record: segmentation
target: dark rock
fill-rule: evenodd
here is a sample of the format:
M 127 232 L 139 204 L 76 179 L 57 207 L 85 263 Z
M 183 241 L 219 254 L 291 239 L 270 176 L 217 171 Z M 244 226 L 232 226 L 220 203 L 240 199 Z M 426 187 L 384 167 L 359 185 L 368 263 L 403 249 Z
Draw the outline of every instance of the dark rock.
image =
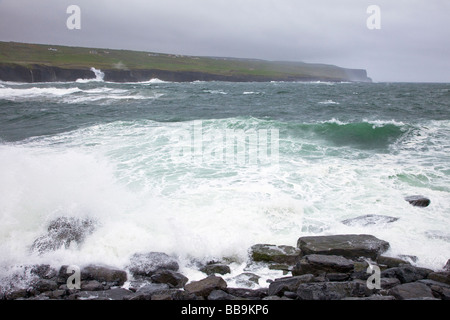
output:
M 238 298 L 222 290 L 218 289 L 219 290 L 214 290 L 208 295 L 207 300 L 211 300 L 215 301 L 222 300 L 238 300 Z
M 198 298 L 195 294 L 187 292 L 188 291 L 182 290 L 173 290 L 171 296 L 173 301 L 174 300 L 178 301 L 193 300 L 198 300 Z
M 391 268 L 398 267 L 401 265 L 410 265 L 410 262 L 407 261 L 399 258 L 392 257 L 380 256 L 379 258 L 378 256 L 377 262 L 379 265 L 383 265 L 387 267 L 385 268 Z
M 81 284 L 81 290 L 84 291 L 99 291 L 104 290 L 104 288 L 102 284 L 96 280 L 90 280 L 86 281 L 82 281 Z
M 442 282 L 438 282 L 433 280 L 427 279 L 423 280 L 419 280 L 418 282 L 427 285 L 432 291 L 434 296 L 439 298 L 443 300 L 450 300 L 450 285 L 447 284 Z
M 450 271 L 450 259 L 449 259 L 446 264 L 443 268 L 444 271 Z
M 267 301 L 271 301 L 288 300 L 293 300 L 289 298 L 284 296 L 280 297 L 281 296 L 268 296 L 262 299 L 263 300 Z
M 221 277 L 215 276 L 210 276 L 206 278 L 198 281 L 194 281 L 189 283 L 185 285 L 185 290 L 190 293 L 192 293 L 198 296 L 206 297 L 214 290 L 220 289 L 224 289 L 227 287 L 227 283 Z
M 151 296 L 151 300 L 155 300 L 162 301 L 166 300 L 171 301 L 173 300 L 173 296 L 172 296 L 171 292 L 166 292 L 162 293 L 157 293 Z
M 402 284 L 407 283 L 414 282 L 422 279 L 426 279 L 429 274 L 434 271 L 429 269 L 416 267 L 407 265 L 405 266 L 390 268 L 385 270 L 381 272 L 381 277 L 388 278 L 395 278 L 399 279 Z
M 350 274 L 346 273 L 327 273 L 326 276 L 327 280 L 332 282 L 341 281 L 346 281 L 350 279 Z
M 417 299 L 428 298 L 433 299 L 434 297 L 431 289 L 425 284 L 417 282 L 413 282 L 411 283 L 406 283 L 396 286 L 389 290 L 389 294 L 400 300 Z
M 31 285 L 33 289 L 34 290 L 40 293 L 48 291 L 56 290 L 58 287 L 57 282 L 52 280 L 42 279 L 38 279 L 38 280 L 32 283 Z
M 35 275 L 42 279 L 47 279 L 47 280 L 56 278 L 58 274 L 58 271 L 50 266 L 51 265 L 44 264 L 40 264 L 42 265 L 35 265 L 31 268 L 30 272 Z
M 371 293 L 367 287 L 366 282 L 362 281 L 355 280 L 350 282 L 330 282 L 312 283 L 300 284 L 297 290 L 297 295 L 298 299 L 303 300 L 339 300 L 343 299 L 347 297 L 363 297 L 371 295 Z
M 428 279 L 434 280 L 435 281 L 444 283 L 450 285 L 450 271 L 444 271 L 442 272 L 432 272 L 428 274 Z
M 303 257 L 296 265 L 292 271 L 293 275 L 311 274 L 315 275 L 319 275 L 323 273 L 350 273 L 354 268 L 354 262 L 341 256 L 331 255 L 311 254 Z
M 315 278 L 312 274 L 305 274 L 297 276 L 281 278 L 277 279 L 271 283 L 270 283 L 268 291 L 268 296 L 272 296 L 276 295 L 281 296 L 287 291 L 293 292 L 297 291 L 300 284 L 313 282 Z
M 187 283 L 189 279 L 180 273 L 170 270 L 159 270 L 150 277 L 153 282 L 158 283 L 164 283 L 170 285 L 171 287 L 178 288 L 183 288 L 186 283 Z
M 240 274 L 232 279 L 240 286 L 250 287 L 250 288 L 255 286 L 259 284 L 259 280 L 261 277 L 253 273 L 246 272 L 241 274 Z
M 73 243 L 81 244 L 85 238 L 93 232 L 95 228 L 95 224 L 93 220 L 89 219 L 84 219 L 72 217 L 60 217 L 52 221 L 51 221 L 47 229 L 47 234 L 44 235 L 36 239 L 31 246 L 32 251 L 36 251 L 40 253 L 56 250 L 63 247 L 68 248 L 72 242 Z
M 404 260 L 410 263 L 415 263 L 419 260 L 417 256 L 411 255 L 399 255 L 399 258 Z
M 285 291 L 283 297 L 284 297 L 288 298 L 292 300 L 296 300 L 297 298 L 297 293 L 295 292 L 289 291 Z
M 259 244 L 252 246 L 250 250 L 253 261 L 272 262 L 284 264 L 295 264 L 296 260 L 301 253 L 301 251 L 297 248 L 290 246 L 281 245 L 281 246 L 266 244 Z
M 368 257 L 375 261 L 377 257 L 389 248 L 389 243 L 379 239 L 371 235 L 359 235 L 352 234 L 348 235 L 315 236 L 306 237 L 302 237 L 298 239 L 297 245 L 305 255 L 312 254 L 336 255 L 348 258 Z
M 18 299 L 25 298 L 29 297 L 29 293 L 27 289 L 25 288 L 20 288 L 18 289 L 10 290 L 6 292 L 5 291 L 4 298 L 6 300 L 14 300 Z
M 365 297 L 348 297 L 341 299 L 344 300 L 395 300 L 397 299 L 393 296 L 375 295 L 371 295 L 373 296 Z
M 127 273 L 123 270 L 107 266 L 94 265 L 90 265 L 85 267 L 81 271 L 81 280 L 96 280 L 100 282 L 106 282 L 116 286 L 122 286 L 127 280 Z
M 236 297 L 237 297 L 250 300 L 258 300 L 263 298 L 267 296 L 268 294 L 268 290 L 267 288 L 255 289 L 255 290 L 243 288 L 228 288 L 227 286 L 227 288 L 223 290 L 232 295 Z
M 46 293 L 47 296 L 51 299 L 64 299 L 65 295 L 66 297 L 67 292 L 66 290 L 62 290 L 58 289 L 58 290 L 51 291 Z
M 164 253 L 158 252 L 151 252 L 144 254 L 135 254 L 131 257 L 130 262 L 129 270 L 133 275 L 144 276 L 150 276 L 158 271 L 162 270 L 166 270 L 179 271 L 179 264 L 175 259 Z
M 74 273 L 67 273 L 69 265 L 64 265 L 60 267 L 57 277 L 57 283 L 60 284 L 67 284 L 67 282 L 68 278 Z
M 80 291 L 70 295 L 67 300 L 129 300 L 133 296 L 132 292 L 126 289 L 122 288 L 113 288 L 113 289 L 101 291 Z
M 394 222 L 400 219 L 396 217 L 394 217 L 381 215 L 377 215 L 369 214 L 370 215 L 365 215 L 354 218 L 343 220 L 342 223 L 349 226 L 363 226 L 363 227 L 371 225 L 381 225 Z
M 383 290 L 387 290 L 392 288 L 396 286 L 401 284 L 400 280 L 396 278 L 380 278 L 380 283 L 381 287 Z
M 218 263 L 214 263 L 212 264 L 208 264 L 200 269 L 200 271 L 205 273 L 208 275 L 220 274 L 223 275 L 231 272 L 231 270 L 229 266 L 224 264 Z
M 131 300 L 152 300 L 152 297 L 157 294 L 159 294 L 157 295 L 171 293 L 170 288 L 167 284 L 155 283 L 149 283 L 139 288 L 135 293 L 130 299 Z
M 405 200 L 411 204 L 411 205 L 419 207 L 427 207 L 429 206 L 431 202 L 430 199 L 420 195 L 415 195 L 406 197 L 405 196 Z

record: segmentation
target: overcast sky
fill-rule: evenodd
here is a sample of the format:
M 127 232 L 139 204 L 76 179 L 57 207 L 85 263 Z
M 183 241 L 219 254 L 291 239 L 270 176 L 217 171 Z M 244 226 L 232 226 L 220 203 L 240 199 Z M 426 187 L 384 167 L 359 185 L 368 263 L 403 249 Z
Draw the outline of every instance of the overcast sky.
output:
M 204 56 L 220 56 L 335 64 L 344 67 L 365 69 L 374 81 L 450 82 L 450 0 L 258 0 L 36 0 L 0 0 L 0 41 L 11 41 L 118 49 L 127 49 Z M 66 13 L 68 5 L 78 5 L 81 10 L 81 30 L 68 30 L 66 23 L 70 15 Z M 381 11 L 380 29 L 369 29 L 366 22 L 371 15 L 366 9 L 371 5 L 378 5 Z

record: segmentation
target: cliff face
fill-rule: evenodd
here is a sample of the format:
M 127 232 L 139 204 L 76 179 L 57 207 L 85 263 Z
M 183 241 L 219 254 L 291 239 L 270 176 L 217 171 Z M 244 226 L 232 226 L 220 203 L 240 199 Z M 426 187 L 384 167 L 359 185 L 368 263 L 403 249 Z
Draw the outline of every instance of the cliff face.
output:
M 255 82 L 270 81 L 345 81 L 370 82 L 365 70 L 346 70 L 347 76 L 336 78 L 305 76 L 307 77 L 291 76 L 277 77 L 277 78 L 253 75 L 222 75 L 209 73 L 190 71 L 172 71 L 152 69 L 146 70 L 124 70 L 112 69 L 110 70 L 101 70 L 105 75 L 103 80 L 113 82 L 136 82 L 147 81 L 153 78 L 157 78 L 166 81 L 178 82 L 207 81 Z M 0 80 L 7 81 L 31 83 L 36 82 L 70 82 L 79 79 L 95 79 L 95 74 L 89 69 L 66 69 L 52 66 L 38 65 L 26 66 L 15 64 L 0 64 Z
M 43 65 L 34 65 L 30 67 L 27 67 L 15 64 L 6 64 L 4 65 L 0 65 L 0 80 L 4 81 L 23 82 L 29 83 L 38 82 L 49 82 L 72 81 L 83 78 L 94 78 L 92 71 L 80 69 L 64 69 L 56 67 L 52 67 Z

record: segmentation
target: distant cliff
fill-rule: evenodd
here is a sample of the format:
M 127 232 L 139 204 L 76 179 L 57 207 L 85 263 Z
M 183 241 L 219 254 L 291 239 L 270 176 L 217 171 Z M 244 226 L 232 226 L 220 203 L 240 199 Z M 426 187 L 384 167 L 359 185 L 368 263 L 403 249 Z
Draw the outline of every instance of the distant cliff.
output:
M 157 78 L 161 80 L 174 82 L 213 81 L 248 82 L 281 81 L 325 81 L 336 82 L 347 81 L 368 82 L 370 81 L 365 70 L 347 70 L 347 77 L 337 78 L 318 76 L 278 76 L 276 77 L 256 75 L 225 75 L 192 71 L 177 71 L 150 69 L 148 70 L 113 70 L 101 70 L 105 75 L 103 80 L 113 82 L 134 82 L 147 81 L 153 78 Z M 34 64 L 30 66 L 26 66 L 15 64 L 0 64 L 0 80 L 6 81 L 32 83 L 37 82 L 68 82 L 75 81 L 79 79 L 95 79 L 95 74 L 88 68 L 64 68 Z
M 114 82 L 134 82 L 147 81 L 153 78 L 157 78 L 165 81 L 184 82 L 199 80 L 206 81 L 258 82 L 267 81 L 330 81 L 335 82 L 348 81 L 369 82 L 366 71 L 361 69 L 348 69 L 332 65 L 297 62 L 275 61 L 218 57 L 202 57 L 120 50 L 100 49 L 5 42 L 0 42 L 0 80 L 31 83 L 39 82 L 75 81 L 79 79 L 86 79 L 95 78 L 95 74 L 91 71 L 91 67 L 102 70 L 105 75 L 103 80 Z

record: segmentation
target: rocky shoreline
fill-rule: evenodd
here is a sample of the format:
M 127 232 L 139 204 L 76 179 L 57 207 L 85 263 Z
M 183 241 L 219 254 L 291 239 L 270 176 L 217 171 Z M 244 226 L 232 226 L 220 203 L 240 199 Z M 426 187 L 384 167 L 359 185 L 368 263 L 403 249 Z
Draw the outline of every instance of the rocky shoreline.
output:
M 61 266 L 58 270 L 47 265 L 24 266 L 21 270 L 28 275 L 28 283 L 20 288 L 18 279 L 12 279 L 9 285 L 0 288 L 1 300 L 216 300 L 260 300 L 264 301 L 271 300 L 450 300 L 450 260 L 438 271 L 417 267 L 412 264 L 414 257 L 404 255 L 402 258 L 382 256 L 389 248 L 389 243 L 370 235 L 358 234 L 300 237 L 296 247 L 284 245 L 257 244 L 249 248 L 249 263 L 263 264 L 269 268 L 284 271 L 285 276 L 268 281 L 267 286 L 255 289 L 230 287 L 222 276 L 231 272 L 229 265 L 222 261 L 213 261 L 198 268 L 206 277 L 197 281 L 191 281 L 179 271 L 179 264 L 176 258 L 161 252 L 138 253 L 133 255 L 127 268 L 123 270 L 101 265 L 88 265 L 80 269 L 78 287 L 74 272 L 67 266 Z M 238 276 L 245 284 L 257 283 L 259 276 L 246 271 Z

